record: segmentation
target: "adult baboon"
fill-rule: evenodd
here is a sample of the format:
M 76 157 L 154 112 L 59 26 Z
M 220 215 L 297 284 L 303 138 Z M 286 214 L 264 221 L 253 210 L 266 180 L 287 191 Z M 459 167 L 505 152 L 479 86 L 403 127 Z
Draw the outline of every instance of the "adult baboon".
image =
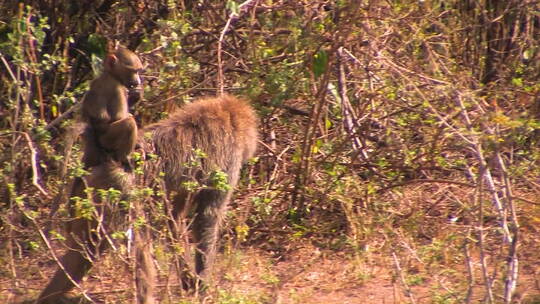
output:
M 164 172 L 163 183 L 169 200 L 173 203 L 172 212 L 175 221 L 180 222 L 192 206 L 194 211 L 192 228 L 193 238 L 197 244 L 195 255 L 195 271 L 200 277 L 204 278 L 214 258 L 222 219 L 233 189 L 237 184 L 242 164 L 254 154 L 258 138 L 256 114 L 248 103 L 231 96 L 225 96 L 214 98 L 206 98 L 184 106 L 168 118 L 147 127 L 139 131 L 139 142 L 145 154 L 157 154 L 156 160 L 144 162 L 144 176 L 137 179 L 138 186 L 153 186 L 161 172 Z M 95 228 L 97 222 L 78 217 L 70 226 L 75 242 L 69 242 L 72 247 L 61 260 L 64 269 L 59 269 L 49 284 L 39 297 L 38 303 L 54 303 L 74 286 L 74 282 L 79 282 L 92 264 L 92 258 L 96 258 L 109 242 L 103 242 L 96 248 L 94 239 L 100 236 L 101 230 L 93 234 L 88 233 L 88 227 Z M 114 162 L 106 162 L 93 169 L 88 181 L 89 186 L 100 188 L 114 187 L 126 193 L 129 188 L 130 180 L 120 165 Z M 141 303 L 153 303 L 153 265 L 146 250 L 142 248 L 138 256 L 142 270 L 142 278 L 137 301 Z M 217 186 L 216 176 L 220 176 L 229 187 Z M 73 194 L 79 194 L 80 189 L 74 189 Z M 193 187 L 193 182 L 199 183 L 197 187 Z M 104 216 L 106 220 L 111 216 Z
M 157 161 L 148 163 L 146 170 L 155 174 L 165 173 L 164 179 L 167 192 L 173 194 L 173 215 L 177 221 L 186 216 L 190 207 L 195 208 L 192 231 L 198 249 L 195 255 L 195 271 L 202 276 L 214 257 L 220 225 L 225 208 L 233 191 L 217 187 L 215 177 L 218 172 L 226 173 L 226 182 L 232 189 L 237 185 L 242 164 L 254 155 L 257 142 L 257 119 L 253 110 L 245 101 L 229 96 L 224 97 L 204 99 L 185 106 L 168 118 L 145 128 L 146 138 L 142 144 L 144 152 L 158 155 Z M 199 189 L 194 193 L 184 187 L 185 183 L 194 180 L 200 184 Z M 198 158 L 200 162 L 195 166 L 188 165 Z M 197 151 L 202 151 L 206 156 L 197 155 Z

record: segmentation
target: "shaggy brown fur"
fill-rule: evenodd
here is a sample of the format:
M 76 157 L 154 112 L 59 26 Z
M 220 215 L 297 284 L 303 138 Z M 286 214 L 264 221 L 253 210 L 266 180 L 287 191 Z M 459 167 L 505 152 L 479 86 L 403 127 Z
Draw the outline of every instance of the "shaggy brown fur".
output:
M 195 216 L 193 220 L 193 235 L 198 247 L 196 254 L 195 267 L 197 274 L 203 275 L 213 259 L 221 221 L 232 192 L 215 189 L 210 179 L 212 174 L 218 170 L 227 174 L 227 182 L 232 189 L 236 186 L 242 164 L 254 155 L 258 138 L 257 127 L 257 118 L 252 108 L 244 101 L 231 96 L 225 96 L 218 98 L 208 98 L 186 105 L 168 118 L 145 128 L 145 138 L 150 140 L 143 140 L 143 150 L 158 155 L 157 162 L 147 164 L 145 172 L 151 176 L 155 176 L 161 172 L 165 172 L 165 185 L 167 192 L 175 194 L 171 199 L 174 203 L 173 212 L 176 221 L 182 221 L 192 205 L 195 209 Z M 202 189 L 192 194 L 181 185 L 186 181 L 197 181 Z M 196 149 L 204 152 L 207 156 L 198 160 L 200 164 L 193 166 L 185 165 L 197 160 Z

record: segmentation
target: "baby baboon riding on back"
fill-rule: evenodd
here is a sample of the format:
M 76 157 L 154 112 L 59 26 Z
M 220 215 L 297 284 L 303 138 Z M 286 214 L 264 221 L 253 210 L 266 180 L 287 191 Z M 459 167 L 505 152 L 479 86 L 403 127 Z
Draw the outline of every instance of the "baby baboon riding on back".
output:
M 141 83 L 139 73 L 143 67 L 141 61 L 134 53 L 120 46 L 113 52 L 108 54 L 104 60 L 104 65 L 102 74 L 92 82 L 89 90 L 83 99 L 82 110 L 82 117 L 86 125 L 83 136 L 85 145 L 83 162 L 87 168 L 93 167 L 103 163 L 110 158 L 123 164 L 126 168 L 130 168 L 128 157 L 135 147 L 137 134 L 137 127 L 134 117 L 129 113 L 128 96 L 128 90 L 138 87 Z

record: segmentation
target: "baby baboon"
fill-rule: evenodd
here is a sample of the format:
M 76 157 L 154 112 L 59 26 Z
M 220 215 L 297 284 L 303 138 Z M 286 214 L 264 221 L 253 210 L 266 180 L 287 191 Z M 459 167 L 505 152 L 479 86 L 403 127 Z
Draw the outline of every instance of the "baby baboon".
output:
M 192 229 L 197 248 L 195 255 L 195 271 L 201 278 L 205 277 L 215 255 L 220 226 L 233 189 L 237 185 L 241 167 L 255 152 L 258 137 L 256 114 L 248 103 L 231 96 L 225 96 L 200 100 L 183 107 L 166 119 L 151 125 L 139 131 L 139 142 L 143 150 L 147 155 L 151 153 L 157 155 L 156 160 L 144 162 L 144 176 L 135 182 L 137 186 L 148 187 L 155 186 L 156 177 L 165 172 L 163 184 L 170 200 L 174 203 L 172 212 L 177 222 L 181 223 L 192 206 L 194 210 Z M 89 227 L 96 227 L 96 223 L 79 217 L 70 226 L 76 242 L 70 242 L 72 247 L 61 260 L 64 268 L 74 282 L 79 282 L 92 264 L 91 258 L 97 258 L 102 250 L 107 246 L 106 242 L 96 249 L 94 238 L 88 231 Z M 122 166 L 114 162 L 106 162 L 92 169 L 88 182 L 89 186 L 101 188 L 114 187 L 126 193 L 130 187 Z M 142 273 L 137 274 L 145 280 L 138 280 L 138 303 L 153 303 L 154 270 L 146 248 L 141 248 L 142 253 L 137 253 Z M 47 287 L 40 296 L 37 303 L 54 303 L 75 285 L 61 268 L 59 269 Z M 214 177 L 220 174 L 226 186 L 218 186 Z M 198 187 L 186 189 L 187 182 L 198 182 Z M 75 195 L 82 193 L 83 188 L 72 190 Z M 199 160 L 195 166 L 193 162 Z
M 108 54 L 104 60 L 103 73 L 91 83 L 90 89 L 83 99 L 82 116 L 87 125 L 83 135 L 85 144 L 83 162 L 87 168 L 101 164 L 110 156 L 115 160 L 129 167 L 128 156 L 135 147 L 137 135 L 137 126 L 135 120 L 129 112 L 128 97 L 128 89 L 132 90 L 141 84 L 139 73 L 142 69 L 142 63 L 134 53 L 120 46 L 114 53 Z

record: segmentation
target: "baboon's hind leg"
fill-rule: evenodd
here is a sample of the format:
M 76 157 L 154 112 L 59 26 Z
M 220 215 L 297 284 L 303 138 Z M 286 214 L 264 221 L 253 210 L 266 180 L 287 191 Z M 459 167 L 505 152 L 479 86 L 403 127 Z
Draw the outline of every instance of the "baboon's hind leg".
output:
M 196 194 L 194 200 L 196 207 L 196 213 L 193 222 L 193 234 L 197 247 L 195 254 L 195 270 L 198 275 L 203 278 L 208 276 L 207 269 L 211 268 L 215 257 L 217 242 L 219 235 L 219 231 L 225 210 L 226 202 L 229 198 L 231 193 L 213 189 L 203 189 Z
M 128 156 L 136 148 L 137 132 L 137 127 L 135 119 L 131 116 L 129 116 L 121 120 L 111 123 L 106 133 L 99 136 L 99 142 L 102 147 L 113 152 L 115 160 L 119 161 L 125 164 L 128 162 Z
M 187 261 L 190 259 L 191 248 L 188 233 L 189 225 L 188 214 L 191 208 L 192 202 L 192 193 L 183 189 L 175 194 L 171 203 L 171 205 L 167 204 L 168 228 L 170 231 L 170 237 L 168 241 L 172 251 L 176 251 L 180 248 L 182 248 L 182 254 L 175 254 L 172 259 L 177 271 L 179 282 L 184 290 L 190 290 L 195 288 L 195 273 L 191 270 Z
M 70 236 L 69 247 L 68 251 L 60 260 L 62 266 L 56 272 L 48 284 L 39 297 L 37 303 L 58 303 L 61 298 L 77 284 L 80 283 L 85 274 L 89 271 L 92 266 L 92 260 L 103 252 L 107 246 L 107 242 L 101 242 L 96 250 L 93 240 L 90 240 L 89 233 L 90 222 L 82 219 L 77 219 L 71 225 L 71 230 L 75 235 Z
M 72 280 L 78 283 L 91 267 L 91 262 L 89 261 L 78 251 L 70 250 L 60 260 L 65 270 L 59 268 L 47 286 L 40 295 L 37 302 L 38 304 L 49 303 L 57 303 L 62 296 L 74 287 Z M 67 277 L 67 272 L 71 278 Z

